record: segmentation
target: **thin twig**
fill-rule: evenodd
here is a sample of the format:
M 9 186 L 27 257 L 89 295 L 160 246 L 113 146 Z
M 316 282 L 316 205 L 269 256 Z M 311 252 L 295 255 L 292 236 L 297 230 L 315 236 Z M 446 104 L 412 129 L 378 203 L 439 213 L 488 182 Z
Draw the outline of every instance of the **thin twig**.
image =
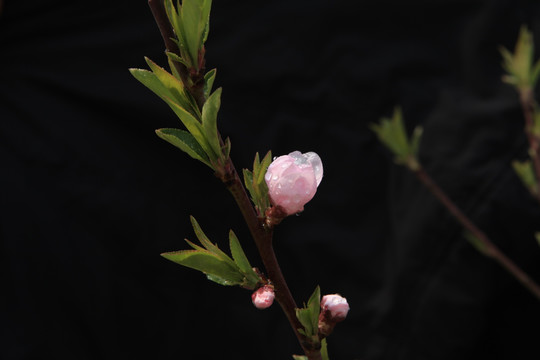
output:
M 481 243 L 484 249 L 484 253 L 496 261 L 527 288 L 534 296 L 540 300 L 540 286 L 522 270 L 509 258 L 488 238 L 486 234 L 477 227 L 456 205 L 422 168 L 414 172 L 420 181 L 424 184 L 461 224 L 465 228 L 473 234 Z
M 524 88 L 519 91 L 521 105 L 525 120 L 525 131 L 529 144 L 529 155 L 533 164 L 536 177 L 538 193 L 537 199 L 540 201 L 540 140 L 534 133 L 534 111 L 535 113 L 533 92 L 531 88 Z

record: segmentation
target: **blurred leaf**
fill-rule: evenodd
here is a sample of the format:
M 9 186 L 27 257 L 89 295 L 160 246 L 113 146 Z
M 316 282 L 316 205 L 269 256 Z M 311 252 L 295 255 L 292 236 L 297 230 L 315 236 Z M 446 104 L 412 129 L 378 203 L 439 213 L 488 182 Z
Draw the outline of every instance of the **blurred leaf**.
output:
M 243 281 L 243 275 L 234 268 L 214 254 L 197 250 L 181 250 L 183 251 L 169 252 L 160 254 L 167 259 L 182 265 L 202 272 L 215 278 L 219 278 L 233 285 L 240 285 Z
M 503 77 L 503 81 L 515 86 L 521 91 L 534 88 L 538 79 L 540 68 L 540 62 L 533 65 L 534 57 L 534 45 L 532 33 L 528 30 L 526 26 L 521 26 L 516 44 L 513 53 L 503 47 L 499 48 L 503 59 L 503 67 L 507 73 L 507 75 Z
M 416 128 L 410 140 L 407 135 L 403 120 L 402 112 L 400 108 L 396 108 L 392 117 L 393 118 L 382 118 L 378 124 L 372 124 L 370 127 L 376 134 L 381 142 L 392 151 L 396 163 L 407 166 L 410 169 L 414 171 L 419 169 L 420 165 L 418 161 L 417 155 L 420 143 L 422 133 L 422 129 L 419 127 Z
M 308 360 L 308 357 L 304 355 L 292 355 L 293 359 L 296 360 Z
M 468 231 L 467 230 L 464 234 L 465 238 L 482 254 L 486 256 L 491 257 L 490 249 L 476 236 L 472 233 Z
M 534 195 L 538 194 L 538 185 L 533 166 L 532 162 L 530 160 L 522 161 L 514 160 L 512 163 L 514 170 L 522 182 L 525 187 Z
M 213 93 L 203 105 L 202 114 L 202 123 L 205 133 L 205 135 L 215 153 L 217 158 L 223 158 L 223 155 L 219 139 L 218 131 L 217 126 L 217 117 L 221 102 L 220 100 L 222 89 L 220 88 Z
M 540 245 L 540 232 L 536 232 L 535 235 L 535 237 L 539 245 Z
M 156 130 L 156 133 L 159 137 L 177 147 L 186 153 L 193 158 L 202 162 L 208 166 L 213 169 L 213 168 L 208 159 L 207 155 L 199 144 L 196 140 L 191 134 L 186 131 L 180 129 L 164 128 Z

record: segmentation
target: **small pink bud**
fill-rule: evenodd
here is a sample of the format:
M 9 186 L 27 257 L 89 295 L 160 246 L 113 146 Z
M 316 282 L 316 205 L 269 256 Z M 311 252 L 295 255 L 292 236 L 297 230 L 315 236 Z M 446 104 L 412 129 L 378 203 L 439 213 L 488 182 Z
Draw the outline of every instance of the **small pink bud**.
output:
M 350 309 L 346 299 L 338 294 L 333 294 L 329 295 L 326 295 L 322 297 L 321 304 L 321 309 L 324 311 L 329 310 L 333 320 L 337 322 L 341 321 L 345 319 L 348 313 L 349 309 Z
M 255 307 L 259 309 L 265 309 L 271 306 L 274 300 L 275 296 L 274 289 L 272 285 L 264 285 L 252 293 L 252 301 Z
M 321 311 L 319 317 L 319 323 L 318 325 L 319 333 L 324 336 L 328 336 L 333 330 L 333 329 L 337 323 L 343 321 L 346 317 L 350 308 L 348 304 L 346 299 L 338 294 L 332 294 L 330 295 L 326 295 L 322 297 L 320 305 L 321 305 Z
M 274 206 L 280 206 L 287 215 L 291 215 L 303 211 L 304 205 L 313 198 L 322 179 L 323 173 L 323 166 L 320 158 L 315 152 L 310 152 L 303 154 L 298 151 L 294 151 L 289 154 L 278 157 L 270 164 L 266 173 L 265 178 L 269 191 L 270 200 Z

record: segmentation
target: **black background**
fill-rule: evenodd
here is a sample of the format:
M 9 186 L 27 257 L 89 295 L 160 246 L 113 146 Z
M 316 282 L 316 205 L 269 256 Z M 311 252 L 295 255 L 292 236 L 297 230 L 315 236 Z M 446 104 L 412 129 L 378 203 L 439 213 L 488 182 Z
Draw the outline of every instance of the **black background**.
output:
M 540 282 L 540 250 L 532 234 L 540 229 L 540 209 L 513 173 L 509 162 L 526 157 L 526 142 L 517 94 L 501 81 L 499 46 L 513 47 L 521 23 L 530 25 L 540 49 L 540 7 L 537 1 L 438 0 L 432 1 L 277 0 L 272 2 L 214 0 L 207 51 L 207 68 L 218 67 L 216 84 L 224 89 L 219 119 L 221 133 L 232 138 L 232 155 L 238 168 L 249 167 L 255 152 L 281 155 L 295 150 L 317 152 L 323 160 L 326 174 L 317 194 L 301 216 L 286 219 L 275 233 L 275 249 L 298 304 L 306 300 L 318 283 L 324 293 L 340 292 L 352 306 L 348 318 L 329 339 L 331 359 L 531 359 L 539 357 L 540 303 L 494 262 L 482 256 L 463 239 L 461 228 L 409 172 L 395 164 L 367 126 L 390 113 L 395 105 L 401 105 L 409 128 L 422 123 L 425 131 L 420 157 L 428 172 L 508 255 Z M 231 196 L 205 167 L 155 136 L 154 128 L 180 126 L 171 110 L 127 72 L 130 67 L 146 68 L 143 55 L 165 66 L 162 40 L 145 1 L 114 1 L 6 0 L 0 20 L 0 173 L 1 359 L 286 359 L 301 351 L 278 305 L 261 312 L 251 305 L 249 292 L 236 288 L 225 288 L 205 280 L 203 275 L 160 258 L 161 252 L 186 248 L 183 237 L 194 239 L 188 216 L 194 215 L 211 239 L 225 248 L 228 228 L 234 228 L 254 265 L 262 266 Z

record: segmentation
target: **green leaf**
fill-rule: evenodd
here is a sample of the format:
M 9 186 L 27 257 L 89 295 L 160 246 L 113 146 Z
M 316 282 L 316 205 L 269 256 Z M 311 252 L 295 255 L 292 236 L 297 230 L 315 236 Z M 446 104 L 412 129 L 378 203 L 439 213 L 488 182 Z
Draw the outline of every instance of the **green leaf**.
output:
M 222 151 L 219 139 L 217 125 L 217 117 L 218 113 L 221 103 L 220 99 L 221 97 L 222 90 L 223 89 L 219 88 L 211 95 L 203 105 L 202 114 L 202 123 L 205 133 L 205 135 L 217 157 L 218 158 L 222 158 Z
M 422 133 L 421 128 L 417 127 L 414 132 L 410 140 L 409 139 L 404 124 L 401 109 L 396 108 L 391 119 L 386 118 L 382 118 L 379 124 L 373 124 L 369 127 L 375 132 L 379 139 L 385 146 L 391 150 L 395 157 L 395 162 L 402 165 L 406 165 L 410 170 L 415 171 L 421 167 L 418 161 L 417 154 Z
M 522 182 L 524 186 L 528 189 L 530 193 L 534 195 L 538 194 L 539 188 L 538 190 L 538 185 L 535 173 L 532 162 L 530 160 L 522 161 L 514 160 L 512 163 L 514 170 Z
M 272 155 L 271 151 L 268 151 L 261 163 L 257 177 L 256 183 L 259 184 L 264 184 L 266 187 L 266 184 L 264 180 L 267 170 L 272 161 Z
M 168 89 L 171 95 L 173 100 L 182 107 L 190 112 L 192 115 L 197 116 L 197 113 L 195 109 L 187 96 L 183 83 L 177 78 L 168 72 L 164 69 L 160 67 L 151 60 L 149 58 L 145 57 L 147 63 L 153 72 L 164 86 Z M 170 98 L 171 96 L 165 96 Z
M 521 26 L 516 44 L 513 53 L 504 48 L 499 48 L 503 59 L 503 67 L 508 74 L 503 77 L 503 81 L 515 86 L 520 91 L 526 91 L 535 87 L 540 69 L 538 63 L 533 65 L 534 53 L 534 43 L 532 33 L 528 30 L 526 26 Z
M 321 352 L 322 360 L 329 360 L 329 357 L 327 347 L 327 341 L 325 337 L 321 342 Z
M 292 355 L 293 359 L 296 360 L 308 360 L 308 357 L 304 355 Z
M 198 70 L 199 51 L 202 47 L 203 43 L 203 33 L 207 32 L 207 26 L 209 22 L 209 17 L 211 4 L 211 0 L 184 0 L 182 4 L 181 14 L 180 14 L 182 23 L 188 52 L 193 60 L 193 66 Z
M 246 273 L 253 272 L 253 269 L 242 248 L 240 243 L 237 238 L 234 232 L 230 229 L 229 236 L 230 246 L 232 257 L 237 265 L 242 271 Z
M 321 287 L 317 286 L 304 308 L 296 308 L 296 315 L 298 319 L 304 328 L 303 332 L 305 336 L 309 337 L 314 342 L 318 341 L 318 323 L 320 311 L 320 288 Z
M 205 134 L 202 124 L 190 113 L 180 106 L 171 100 L 166 98 L 165 100 L 171 108 L 180 119 L 186 128 L 194 137 L 204 150 L 208 156 L 211 162 L 216 159 L 216 155 L 207 140 Z
M 179 47 L 181 56 L 188 65 L 186 67 L 190 68 L 194 62 L 187 48 L 187 43 L 185 35 L 184 25 L 182 19 L 181 12 L 182 14 L 182 8 L 179 2 L 177 4 L 177 9 L 175 9 L 172 0 L 165 0 L 164 4 L 167 15 L 176 35 L 177 39 L 177 43 Z
M 208 98 L 212 90 L 216 75 L 217 71 L 215 68 L 206 73 L 204 76 L 204 92 L 205 98 Z
M 190 65 L 183 59 L 178 55 L 174 53 L 167 51 L 166 50 L 166 54 L 169 59 L 182 64 L 187 67 Z
M 207 155 L 202 148 L 195 138 L 191 134 L 186 131 L 179 129 L 165 128 L 156 130 L 156 133 L 159 137 L 182 150 L 183 151 L 193 158 L 202 162 L 208 166 L 213 169 L 213 167 L 210 163 Z
M 243 275 L 225 261 L 221 259 L 216 255 L 209 252 L 204 252 L 196 250 L 184 250 L 180 251 L 170 252 L 160 254 L 167 259 L 182 265 L 202 272 L 208 275 L 222 279 L 233 285 L 240 285 L 243 281 Z
M 232 268 L 237 268 L 237 266 L 234 262 L 228 255 L 218 248 L 218 246 L 213 244 L 204 233 L 196 219 L 191 215 L 190 218 L 193 228 L 198 239 L 205 248 L 210 252 L 218 257 L 223 261 L 227 262 Z
M 255 203 L 253 185 L 253 176 L 252 172 L 247 169 L 243 169 L 244 181 L 244 183 L 246 187 L 249 192 L 254 203 Z
M 491 253 L 489 248 L 476 236 L 472 233 L 468 231 L 467 230 L 464 234 L 466 239 L 482 254 L 488 257 L 491 257 Z

